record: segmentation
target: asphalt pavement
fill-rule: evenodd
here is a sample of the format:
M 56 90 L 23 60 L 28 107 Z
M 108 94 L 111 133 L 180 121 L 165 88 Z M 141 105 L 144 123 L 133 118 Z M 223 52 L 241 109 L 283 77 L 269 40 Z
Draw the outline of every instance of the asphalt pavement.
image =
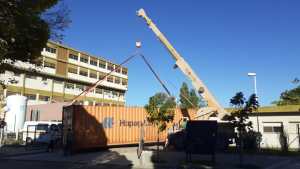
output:
M 214 166 L 210 160 L 210 156 L 204 155 L 194 155 L 191 163 L 185 163 L 185 154 L 182 152 L 160 152 L 160 163 L 153 162 L 156 156 L 155 151 L 144 151 L 140 159 L 137 158 L 136 147 L 130 147 L 128 148 L 116 148 L 103 151 L 84 153 L 80 153 L 70 156 L 64 156 L 60 150 L 52 153 L 37 153 L 22 155 L 2 157 L 0 161 L 0 168 L 17 169 L 33 169 L 37 168 L 41 169 L 59 169 L 57 168 L 75 169 L 86 168 L 91 169 L 96 168 L 100 169 L 104 168 L 117 169 L 121 168 L 124 169 L 135 169 L 139 168 L 152 169 L 166 168 L 171 169 L 214 169 L 234 169 L 238 168 L 238 163 L 239 159 L 237 154 L 229 153 L 231 154 L 218 153 L 216 156 L 216 163 Z M 286 156 L 264 155 L 255 155 L 245 155 L 244 160 L 248 169 L 300 169 L 300 158 L 296 156 Z

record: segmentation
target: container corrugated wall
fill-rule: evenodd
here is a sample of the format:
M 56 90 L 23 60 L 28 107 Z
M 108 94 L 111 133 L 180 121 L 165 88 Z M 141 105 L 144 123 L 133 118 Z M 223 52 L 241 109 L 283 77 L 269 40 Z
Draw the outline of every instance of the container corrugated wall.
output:
M 147 122 L 147 114 L 144 108 L 140 107 L 115 107 L 93 106 L 85 106 L 73 105 L 64 108 L 64 114 L 63 116 L 65 131 L 68 130 L 65 128 L 72 128 L 74 148 L 72 149 L 76 150 L 99 147 L 104 147 L 114 145 L 137 144 L 139 141 L 142 127 L 144 131 L 144 139 L 146 143 L 151 143 L 157 141 L 157 128 L 151 124 Z M 178 124 L 183 116 L 192 118 L 196 115 L 194 111 L 188 111 L 184 112 L 179 109 L 176 109 L 175 114 L 174 121 L 167 126 L 170 127 L 174 126 L 174 124 Z M 165 141 L 168 132 L 161 132 L 160 135 L 160 140 Z M 71 121 L 72 124 L 67 125 L 66 121 Z

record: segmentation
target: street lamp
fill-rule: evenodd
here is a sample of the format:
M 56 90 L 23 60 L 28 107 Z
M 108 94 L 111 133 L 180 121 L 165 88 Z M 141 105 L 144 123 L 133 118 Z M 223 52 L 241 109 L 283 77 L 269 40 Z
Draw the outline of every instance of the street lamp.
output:
M 251 72 L 253 73 L 248 73 L 249 78 L 250 77 L 253 77 L 254 81 L 254 93 L 256 96 L 257 99 L 257 91 L 256 78 L 256 73 Z
M 256 99 L 257 100 L 258 100 L 257 91 L 256 77 L 256 73 L 252 72 L 250 73 L 248 73 L 249 78 L 250 77 L 253 77 L 254 85 L 254 92 Z M 257 113 L 257 130 L 259 133 L 259 125 L 258 112 Z

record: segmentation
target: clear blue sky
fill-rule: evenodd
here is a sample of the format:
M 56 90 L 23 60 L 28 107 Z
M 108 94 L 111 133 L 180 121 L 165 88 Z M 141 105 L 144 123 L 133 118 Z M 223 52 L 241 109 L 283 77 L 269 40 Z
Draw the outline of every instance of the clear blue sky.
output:
M 256 72 L 259 99 L 262 105 L 268 105 L 273 101 L 277 99 L 282 91 L 294 87 L 291 81 L 296 77 L 300 77 L 300 1 L 259 0 L 243 1 L 239 0 L 215 1 L 179 1 L 167 0 L 161 1 L 147 0 L 115 0 L 103 1 L 93 0 L 87 1 L 81 0 L 66 0 L 71 12 L 72 23 L 65 33 L 66 36 L 63 43 L 80 50 L 107 58 L 119 63 L 135 50 L 135 40 L 141 40 L 143 44 L 142 51 L 149 60 L 173 94 L 177 96 L 181 83 L 190 81 L 179 71 L 172 68 L 174 61 L 142 19 L 135 16 L 135 11 L 142 7 L 146 10 L 148 14 L 176 48 L 188 62 L 224 107 L 228 107 L 230 98 L 238 91 L 242 91 L 248 96 L 253 90 L 253 81 L 247 76 L 247 72 Z M 149 97 L 155 93 L 163 90 L 140 58 L 136 58 L 126 66 L 129 68 L 129 87 L 126 96 L 128 105 L 143 105 L 147 102 Z

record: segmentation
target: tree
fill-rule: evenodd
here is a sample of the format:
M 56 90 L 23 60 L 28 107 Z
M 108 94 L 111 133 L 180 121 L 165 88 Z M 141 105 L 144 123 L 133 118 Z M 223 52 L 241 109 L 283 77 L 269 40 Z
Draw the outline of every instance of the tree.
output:
M 199 107 L 200 98 L 197 96 L 195 89 L 191 89 L 190 92 L 190 100 L 193 104 L 194 106 Z
M 243 138 L 247 131 L 251 131 L 252 127 L 252 125 L 251 121 L 248 121 L 249 117 L 249 115 L 259 107 L 259 102 L 258 104 L 257 98 L 255 94 L 251 95 L 247 101 L 242 92 L 238 92 L 230 101 L 230 103 L 233 107 L 234 108 L 230 115 L 228 115 L 223 119 L 230 121 L 238 132 L 238 143 L 240 155 L 240 164 L 244 163 L 243 162 L 243 150 L 244 140 Z
M 279 105 L 277 106 L 288 105 L 300 105 L 300 85 L 298 86 L 297 87 L 290 90 L 287 90 L 281 93 L 280 98 L 278 101 L 274 101 L 273 103 Z
M 175 99 L 173 97 L 169 97 L 167 94 L 163 93 L 158 93 L 153 96 L 149 98 L 149 102 L 143 107 L 146 109 L 147 115 L 147 119 L 150 123 L 154 124 L 157 128 L 157 160 L 159 157 L 158 158 L 159 149 L 159 133 L 165 130 L 167 126 L 167 123 L 173 120 L 175 111 L 176 105 Z
M 200 98 L 197 95 L 195 90 L 193 89 L 189 90 L 188 85 L 184 82 L 181 87 L 180 90 L 180 96 L 179 94 L 180 100 L 180 104 L 181 102 L 180 106 L 182 109 L 199 108 L 200 106 L 199 107 L 200 102 Z
M 62 37 L 61 32 L 67 27 L 70 22 L 68 18 L 68 10 L 63 6 L 56 6 L 60 0 L 0 0 L 0 67 L 0 71 L 3 71 L 10 67 L 15 61 L 21 61 L 39 65 L 40 61 L 40 53 L 45 46 L 50 37 L 57 38 Z
M 54 40 L 62 40 L 63 36 L 62 32 L 63 32 L 70 22 L 69 15 L 69 11 L 64 4 L 60 3 L 63 0 L 0 0 L 0 73 L 2 73 L 6 70 L 11 70 L 18 71 L 12 66 L 14 62 L 19 61 L 28 62 L 35 65 L 40 65 L 41 61 L 40 57 L 40 53 L 45 46 L 50 37 Z M 17 82 L 13 79 L 11 79 L 7 82 L 0 80 L 0 88 L 5 89 L 7 84 L 13 83 Z M 0 93 L 0 107 L 2 107 L 4 99 Z M 1 118 L 0 121 L 0 127 L 3 127 L 5 124 Z

